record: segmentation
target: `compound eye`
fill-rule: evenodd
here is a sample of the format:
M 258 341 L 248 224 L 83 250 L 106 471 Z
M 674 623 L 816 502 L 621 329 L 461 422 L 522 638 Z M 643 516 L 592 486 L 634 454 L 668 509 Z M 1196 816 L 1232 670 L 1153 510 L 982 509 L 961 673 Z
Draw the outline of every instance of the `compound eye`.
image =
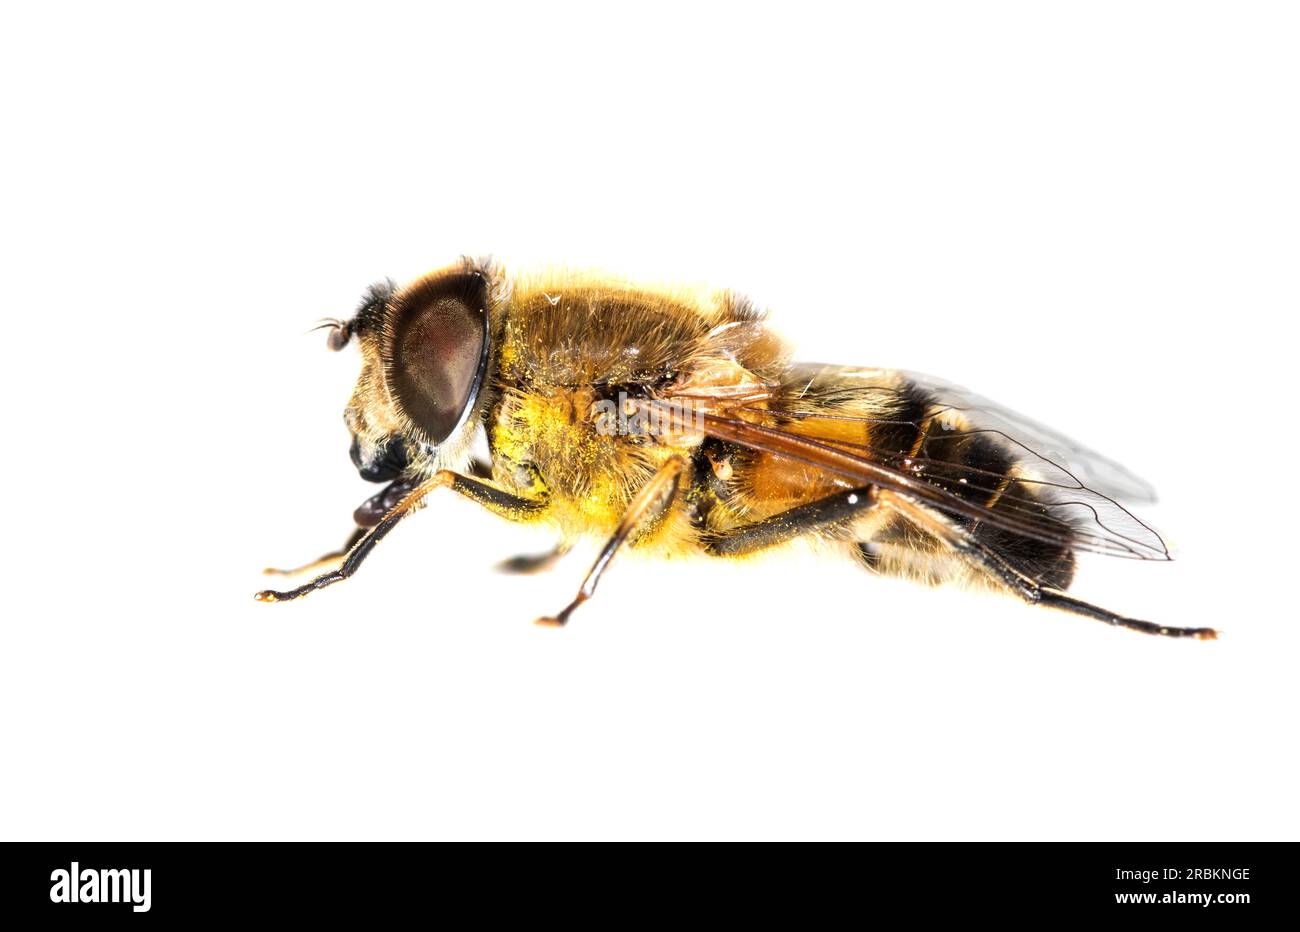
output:
M 420 282 L 400 296 L 396 304 L 387 356 L 386 377 L 390 390 L 405 413 L 433 444 L 443 443 L 459 425 L 477 396 L 487 356 L 487 286 L 482 276 L 475 273 L 452 273 Z

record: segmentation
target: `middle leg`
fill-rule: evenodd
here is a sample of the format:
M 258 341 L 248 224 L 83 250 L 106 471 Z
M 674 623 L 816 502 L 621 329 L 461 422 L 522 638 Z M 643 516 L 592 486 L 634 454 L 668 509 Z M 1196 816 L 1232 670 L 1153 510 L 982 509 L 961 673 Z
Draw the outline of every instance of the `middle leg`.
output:
M 635 533 L 650 525 L 667 511 L 676 494 L 686 462 L 682 456 L 673 456 L 665 462 L 631 501 L 618 527 L 603 547 L 575 597 L 567 606 L 554 616 L 545 616 L 536 620 L 538 624 L 557 627 L 565 625 L 573 611 L 593 595 L 600 579 L 616 552 Z

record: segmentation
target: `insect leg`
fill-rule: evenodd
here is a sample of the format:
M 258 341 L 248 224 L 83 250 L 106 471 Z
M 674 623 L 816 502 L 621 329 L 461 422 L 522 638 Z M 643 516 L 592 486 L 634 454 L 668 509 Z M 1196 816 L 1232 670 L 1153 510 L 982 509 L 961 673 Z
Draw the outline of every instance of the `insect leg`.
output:
M 1172 637 L 1189 637 L 1204 640 L 1217 639 L 1217 629 L 1202 627 L 1193 628 L 1160 625 L 1146 621 L 1124 617 L 1098 606 L 1072 597 L 1060 591 L 1046 587 L 1039 587 L 1037 599 L 1026 599 L 1041 605 L 1051 607 L 1144 633 Z
M 292 576 L 336 565 L 341 562 L 365 534 L 367 530 L 375 526 L 419 484 L 417 480 L 399 477 L 361 504 L 352 515 L 357 527 L 341 549 L 324 555 L 316 560 L 303 566 L 286 570 L 268 568 L 263 571 L 266 575 Z
M 350 549 L 337 569 L 325 573 L 303 585 L 288 591 L 263 590 L 254 596 L 258 601 L 275 602 L 292 600 L 350 577 L 356 571 L 378 542 L 402 520 L 419 509 L 427 495 L 436 489 L 448 487 L 478 502 L 496 513 L 519 520 L 540 510 L 546 505 L 544 500 L 524 499 L 484 482 L 451 471 L 443 470 L 415 486 L 372 527 L 367 530 Z
M 1000 582 L 1028 603 L 1050 607 L 1143 633 L 1171 637 L 1189 637 L 1209 640 L 1217 637 L 1216 629 L 1167 626 L 1126 617 L 1068 595 L 1062 591 L 1043 585 L 1014 567 L 994 550 L 978 540 L 970 530 L 956 524 L 947 518 L 897 493 L 881 492 L 881 502 L 896 510 L 946 544 L 978 570 Z
M 340 562 L 365 534 L 368 528 L 357 526 L 345 543 L 340 549 L 327 553 L 308 563 L 301 566 L 290 568 L 276 568 L 268 567 L 263 570 L 263 575 L 282 576 L 295 576 L 320 569 Z
M 572 547 L 566 542 L 559 542 L 551 549 L 542 553 L 526 554 L 519 554 L 503 560 L 498 563 L 495 568 L 501 572 L 514 575 L 528 575 L 543 572 L 553 567 Z
M 617 529 L 605 544 L 573 600 L 557 614 L 536 619 L 538 624 L 553 626 L 564 626 L 574 610 L 593 595 L 601 576 L 617 551 L 632 535 L 664 514 L 675 496 L 686 460 L 679 456 L 674 456 L 665 462 L 631 501 Z
M 706 538 L 704 546 L 710 554 L 726 556 L 746 554 L 783 543 L 815 529 L 842 522 L 876 505 L 875 493 L 870 486 L 838 493 L 788 510 L 759 521 L 716 533 Z

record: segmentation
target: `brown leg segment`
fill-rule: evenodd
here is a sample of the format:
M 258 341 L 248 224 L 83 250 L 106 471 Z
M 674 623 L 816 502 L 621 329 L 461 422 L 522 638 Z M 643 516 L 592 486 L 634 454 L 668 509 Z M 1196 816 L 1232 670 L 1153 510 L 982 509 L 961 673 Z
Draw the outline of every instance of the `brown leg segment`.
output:
M 327 553 L 304 565 L 292 568 L 276 568 L 268 567 L 263 570 L 263 575 L 278 576 L 295 576 L 322 569 L 333 564 L 340 563 L 365 534 L 368 528 L 357 526 L 342 547 L 338 550 Z
M 594 594 L 600 578 L 619 548 L 637 531 L 663 515 L 673 500 L 686 462 L 683 457 L 675 456 L 665 462 L 633 499 L 618 527 L 603 547 L 572 602 L 554 616 L 545 616 L 536 620 L 538 624 L 550 626 L 564 626 L 574 610 Z

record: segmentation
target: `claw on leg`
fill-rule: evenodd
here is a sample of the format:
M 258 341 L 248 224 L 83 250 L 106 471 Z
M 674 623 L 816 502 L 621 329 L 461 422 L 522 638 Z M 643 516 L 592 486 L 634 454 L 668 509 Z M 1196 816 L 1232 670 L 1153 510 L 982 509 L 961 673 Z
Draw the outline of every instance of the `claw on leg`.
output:
M 589 598 L 589 593 L 583 592 L 555 616 L 543 616 L 536 619 L 534 623 L 540 626 L 560 628 L 566 625 L 570 616 L 575 609 Z

